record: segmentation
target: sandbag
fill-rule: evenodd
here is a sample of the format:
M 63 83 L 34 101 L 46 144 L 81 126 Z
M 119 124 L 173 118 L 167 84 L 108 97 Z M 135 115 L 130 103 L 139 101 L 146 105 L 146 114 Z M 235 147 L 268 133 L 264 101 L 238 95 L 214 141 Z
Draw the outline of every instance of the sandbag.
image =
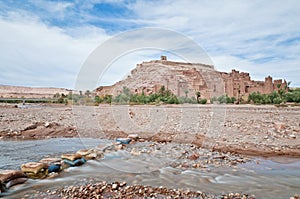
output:
M 8 189 L 15 185 L 20 184 L 21 184 L 27 181 L 27 177 L 24 177 L 20 178 L 16 178 L 11 180 L 6 183 L 5 184 L 5 188 Z
M 49 164 L 61 164 L 61 158 L 43 158 L 43 159 L 38 162 Z
M 48 174 L 48 165 L 44 163 L 36 162 L 28 162 L 30 163 L 23 164 L 21 165 L 21 169 L 27 176 L 27 177 L 35 179 L 48 177 L 47 176 Z
M 0 192 L 4 192 L 11 187 L 17 184 L 19 184 L 23 183 L 27 180 L 27 176 L 21 171 L 17 170 L 0 170 Z
M 61 169 L 61 159 L 59 158 L 45 158 L 41 160 L 38 162 L 45 163 L 48 165 L 48 173 L 57 172 L 59 172 Z
M 86 159 L 84 160 L 89 160 L 99 158 L 97 157 L 102 157 L 102 154 L 96 150 L 92 149 L 83 149 L 76 152 L 76 153 L 81 155 Z
M 46 168 L 45 170 L 43 169 L 41 170 L 37 173 L 30 172 L 26 172 L 27 177 L 33 179 L 42 179 L 47 177 L 48 175 L 48 171 Z
M 16 178 L 26 178 L 26 176 L 22 171 L 16 170 L 0 170 L 0 182 L 6 182 Z
M 83 164 L 87 161 L 83 158 L 79 158 L 81 159 L 77 159 L 73 161 L 65 159 L 63 159 L 64 164 L 65 164 L 71 167 L 78 166 L 84 165 Z
M 82 155 L 77 153 L 73 154 L 65 154 L 61 155 L 61 158 L 64 159 L 72 161 L 74 161 L 74 160 L 82 158 Z
M 57 165 L 58 164 L 52 164 L 48 166 L 48 173 L 57 172 L 59 172 L 61 169 L 61 164 Z
M 131 138 L 116 138 L 116 142 L 120 142 L 122 144 L 129 144 L 131 142 Z

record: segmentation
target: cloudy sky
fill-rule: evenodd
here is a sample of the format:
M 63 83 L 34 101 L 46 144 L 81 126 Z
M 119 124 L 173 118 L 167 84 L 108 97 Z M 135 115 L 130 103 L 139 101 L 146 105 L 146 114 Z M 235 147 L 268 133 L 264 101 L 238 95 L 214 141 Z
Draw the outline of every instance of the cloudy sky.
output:
M 0 0 L 0 84 L 9 85 L 57 87 L 73 88 L 78 74 L 85 61 L 94 50 L 104 42 L 123 32 L 141 28 L 152 27 L 172 30 L 184 35 L 197 43 L 209 56 L 217 70 L 228 72 L 233 68 L 251 73 L 252 79 L 263 80 L 265 76 L 271 75 L 275 78 L 283 78 L 292 82 L 292 86 L 300 86 L 300 1 L 284 0 L 260 0 L 242 1 L 232 0 L 220 1 L 166 0 L 155 1 L 89 0 L 84 1 L 78 0 L 53 1 L 31 0 Z M 159 58 L 161 51 L 153 50 L 139 50 L 125 54 L 117 59 L 106 71 L 100 83 L 106 85 L 111 84 L 121 79 L 140 61 Z M 170 53 L 172 59 L 179 59 Z

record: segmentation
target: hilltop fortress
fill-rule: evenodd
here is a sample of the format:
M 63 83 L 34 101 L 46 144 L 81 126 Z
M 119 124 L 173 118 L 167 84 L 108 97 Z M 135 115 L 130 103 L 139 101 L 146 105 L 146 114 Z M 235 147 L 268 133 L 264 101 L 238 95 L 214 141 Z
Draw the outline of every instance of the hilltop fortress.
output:
M 281 88 L 286 88 L 287 82 L 280 79 L 273 81 L 272 77 L 269 76 L 265 78 L 265 81 L 257 81 L 251 80 L 249 73 L 240 72 L 235 70 L 229 73 L 215 71 L 213 67 L 214 66 L 197 63 L 189 63 L 168 61 L 166 56 L 161 56 L 161 60 L 154 60 L 137 64 L 136 68 L 132 70 L 130 75 L 125 79 L 116 83 L 111 86 L 101 86 L 96 89 L 96 93 L 101 96 L 110 95 L 117 95 L 126 87 L 130 89 L 132 93 L 149 95 L 150 94 L 155 93 L 163 86 L 172 91 L 176 96 L 185 96 L 190 97 L 195 96 L 196 91 L 200 91 L 202 99 L 203 98 L 209 99 L 214 96 L 220 96 L 226 94 L 230 97 L 240 98 L 246 97 L 253 92 L 259 92 L 263 94 L 268 94 Z

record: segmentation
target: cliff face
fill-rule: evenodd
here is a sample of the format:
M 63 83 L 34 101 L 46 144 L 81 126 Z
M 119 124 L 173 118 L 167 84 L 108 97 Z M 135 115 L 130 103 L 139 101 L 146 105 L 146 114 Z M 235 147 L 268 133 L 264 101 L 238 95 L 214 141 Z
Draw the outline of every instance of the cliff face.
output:
M 126 79 L 118 82 L 111 86 L 102 86 L 96 89 L 96 93 L 101 96 L 108 95 L 116 96 L 126 87 L 130 89 L 132 93 L 140 94 L 143 92 L 147 95 L 157 92 L 163 85 L 170 90 L 177 96 L 186 96 L 193 97 L 198 90 L 201 94 L 201 98 L 209 99 L 214 96 L 220 96 L 226 94 L 230 97 L 241 98 L 246 97 L 253 92 L 259 92 L 263 94 L 268 94 L 278 89 L 278 84 L 281 88 L 285 88 L 287 84 L 286 81 L 278 80 L 274 80 L 274 83 L 271 76 L 265 78 L 265 81 L 257 81 L 251 80 L 249 73 L 240 72 L 235 70 L 229 73 L 215 71 L 212 66 L 196 63 L 188 63 L 167 61 L 166 57 L 162 55 L 161 60 L 155 60 L 138 64 L 137 66 Z

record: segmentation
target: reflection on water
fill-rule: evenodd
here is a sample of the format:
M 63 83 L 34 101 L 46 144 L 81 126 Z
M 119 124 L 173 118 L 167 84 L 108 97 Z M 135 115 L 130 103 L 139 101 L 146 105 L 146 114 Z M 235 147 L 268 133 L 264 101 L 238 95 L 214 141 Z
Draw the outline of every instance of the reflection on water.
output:
M 36 180 L 30 180 L 24 185 L 18 187 L 8 193 L 10 198 L 19 198 L 25 195 L 30 195 L 38 190 L 52 189 L 69 185 L 79 184 L 91 177 L 101 181 L 126 181 L 130 184 L 141 184 L 157 186 L 165 186 L 171 188 L 180 188 L 215 193 L 222 193 L 237 192 L 253 194 L 258 198 L 287 198 L 295 194 L 299 194 L 300 186 L 300 163 L 299 159 L 289 159 L 286 164 L 281 163 L 279 159 L 276 161 L 272 160 L 260 159 L 241 165 L 237 168 L 219 168 L 208 171 L 190 170 L 182 170 L 169 167 L 167 165 L 168 160 L 164 160 L 153 157 L 149 155 L 137 156 L 132 156 L 126 151 L 110 152 L 105 155 L 104 159 L 89 161 L 84 165 L 80 167 L 70 168 L 60 174 L 60 177 L 54 179 Z M 94 147 L 100 144 L 108 144 L 109 140 L 104 140 L 86 139 L 82 140 L 76 139 L 52 139 L 46 140 L 15 142 L 0 142 L 1 153 L 0 162 L 0 167 L 4 169 L 13 169 L 18 168 L 21 163 L 32 161 L 36 161 L 46 156 L 59 156 L 59 154 L 67 152 L 74 152 L 80 149 Z

